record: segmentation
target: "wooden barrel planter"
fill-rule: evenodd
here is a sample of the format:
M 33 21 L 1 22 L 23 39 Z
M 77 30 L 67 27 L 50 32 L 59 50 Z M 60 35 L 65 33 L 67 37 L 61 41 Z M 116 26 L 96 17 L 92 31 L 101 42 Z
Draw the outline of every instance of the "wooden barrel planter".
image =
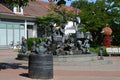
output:
M 28 65 L 29 69 L 28 73 L 29 71 L 29 76 L 30 78 L 39 79 L 52 79 L 53 77 L 53 56 L 49 54 L 44 55 L 34 54 L 35 55 L 31 54 L 29 57 L 29 67 Z

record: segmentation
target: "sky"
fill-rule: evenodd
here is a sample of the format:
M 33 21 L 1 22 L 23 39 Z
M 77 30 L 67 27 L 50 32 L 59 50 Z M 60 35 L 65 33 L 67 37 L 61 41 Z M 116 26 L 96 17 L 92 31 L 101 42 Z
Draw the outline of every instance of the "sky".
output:
M 66 0 L 66 4 L 68 7 L 69 5 L 70 7 L 71 1 L 75 1 L 76 0 L 72 0 L 70 1 Z M 47 0 L 42 0 L 47 2 L 49 1 Z
M 70 6 L 71 2 L 72 1 L 76 1 L 78 0 L 73 0 L 70 1 L 66 0 L 66 5 L 69 6 Z M 94 0 L 87 0 L 90 2 L 96 1 Z M 47 2 L 49 1 L 47 0 L 42 0 Z

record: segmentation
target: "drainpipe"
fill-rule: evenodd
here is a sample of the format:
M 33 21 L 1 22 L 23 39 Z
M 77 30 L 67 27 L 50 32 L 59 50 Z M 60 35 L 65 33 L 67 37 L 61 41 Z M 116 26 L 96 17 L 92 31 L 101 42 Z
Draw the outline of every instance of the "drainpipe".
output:
M 37 37 L 37 25 L 33 25 L 33 37 Z
M 26 19 L 24 24 L 25 28 L 25 39 L 27 39 L 27 21 Z

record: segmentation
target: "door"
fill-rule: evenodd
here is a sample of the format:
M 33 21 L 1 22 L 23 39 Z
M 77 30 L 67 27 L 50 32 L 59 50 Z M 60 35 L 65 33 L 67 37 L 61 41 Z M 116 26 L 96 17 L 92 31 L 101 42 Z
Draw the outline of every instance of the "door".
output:
M 28 25 L 27 28 L 27 38 L 32 38 L 33 36 L 33 25 Z

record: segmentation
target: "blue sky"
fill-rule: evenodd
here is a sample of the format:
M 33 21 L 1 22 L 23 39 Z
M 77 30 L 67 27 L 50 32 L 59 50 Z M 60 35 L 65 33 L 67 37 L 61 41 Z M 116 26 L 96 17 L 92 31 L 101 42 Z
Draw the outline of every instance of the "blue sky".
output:
M 76 0 L 72 0 L 70 1 L 66 0 L 66 4 L 68 7 L 71 3 L 71 1 L 78 1 Z M 90 2 L 96 1 L 94 0 L 87 0 Z M 47 0 L 42 0 L 47 2 L 49 1 Z

